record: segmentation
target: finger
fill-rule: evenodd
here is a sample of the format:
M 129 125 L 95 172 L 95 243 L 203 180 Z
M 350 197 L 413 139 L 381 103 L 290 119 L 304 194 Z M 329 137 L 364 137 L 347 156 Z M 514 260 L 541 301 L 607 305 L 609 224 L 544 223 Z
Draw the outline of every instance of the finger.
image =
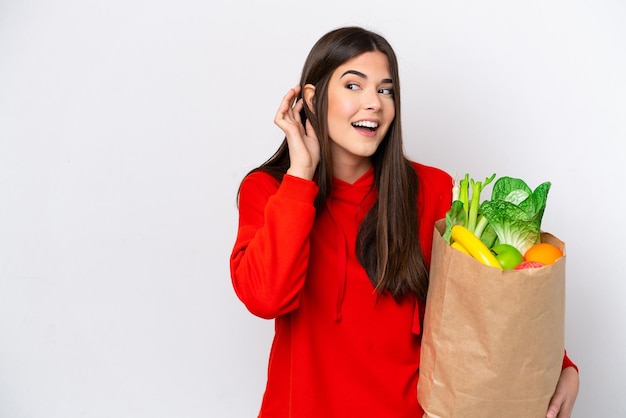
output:
M 546 414 L 546 418 L 556 418 L 558 415 L 561 409 L 564 399 L 559 394 L 555 394 L 555 395 L 551 401 L 548 410 Z
M 294 94 L 293 95 L 292 104 L 296 105 L 295 104 L 300 93 L 301 88 L 299 84 L 292 88 Z
M 292 108 L 293 113 L 299 115 L 301 110 L 303 109 L 303 105 L 304 103 L 303 98 L 300 98 L 296 100 Z
M 283 113 L 278 113 L 275 122 L 286 134 L 290 133 L 295 134 L 304 135 L 304 129 L 301 122 L 301 118 L 298 112 L 291 109 Z
M 277 112 L 277 116 L 284 116 L 284 115 L 291 107 L 291 105 L 296 94 L 294 90 L 295 89 L 290 89 L 285 95 L 281 101 Z
M 297 99 L 300 89 L 299 85 L 288 91 L 286 95 L 283 98 L 275 116 L 274 121 L 277 125 L 282 120 L 284 120 L 300 122 L 299 113 L 302 108 L 301 100 Z
M 300 91 L 300 86 L 296 85 L 288 91 L 288 92 L 284 98 L 288 109 L 292 108 L 296 105 Z

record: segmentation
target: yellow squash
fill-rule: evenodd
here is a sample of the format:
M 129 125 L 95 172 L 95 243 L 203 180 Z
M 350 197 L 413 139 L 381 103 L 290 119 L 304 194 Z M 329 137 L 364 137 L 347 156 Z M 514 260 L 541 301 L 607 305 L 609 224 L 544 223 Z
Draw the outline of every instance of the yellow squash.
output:
M 451 230 L 451 236 L 454 242 L 456 242 L 465 248 L 470 255 L 485 265 L 495 267 L 502 269 L 501 265 L 490 250 L 467 228 L 461 225 L 454 225 Z

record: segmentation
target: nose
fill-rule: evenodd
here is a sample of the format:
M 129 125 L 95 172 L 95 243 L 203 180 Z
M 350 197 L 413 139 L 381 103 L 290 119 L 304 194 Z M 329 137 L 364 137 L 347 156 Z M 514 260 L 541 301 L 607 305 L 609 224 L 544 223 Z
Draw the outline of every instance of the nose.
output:
M 377 89 L 369 89 L 364 92 L 363 103 L 365 108 L 368 110 L 376 111 L 380 110 L 382 104 L 380 96 Z

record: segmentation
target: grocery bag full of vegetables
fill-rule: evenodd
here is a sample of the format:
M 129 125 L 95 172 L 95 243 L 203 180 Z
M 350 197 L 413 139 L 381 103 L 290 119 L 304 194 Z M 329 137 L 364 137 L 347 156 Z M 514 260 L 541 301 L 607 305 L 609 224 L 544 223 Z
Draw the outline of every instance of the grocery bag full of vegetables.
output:
M 466 175 L 453 190 L 453 203 L 445 218 L 437 222 L 434 232 L 429 289 L 424 319 L 418 398 L 427 418 L 544 417 L 560 374 L 564 351 L 565 283 L 565 244 L 555 236 L 540 229 L 550 185 L 547 181 L 532 191 L 521 179 L 502 177 L 494 181 L 491 199 L 480 202 L 482 190 L 495 179 L 495 175 L 478 183 Z M 537 261 L 524 259 L 527 254 L 534 254 L 538 244 L 550 246 L 557 255 Z

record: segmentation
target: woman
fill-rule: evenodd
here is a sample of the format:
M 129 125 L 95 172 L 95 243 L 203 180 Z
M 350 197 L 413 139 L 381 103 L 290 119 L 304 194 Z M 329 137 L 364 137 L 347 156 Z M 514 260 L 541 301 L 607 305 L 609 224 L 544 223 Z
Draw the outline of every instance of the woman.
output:
M 258 317 L 275 319 L 275 335 L 269 359 L 268 379 L 259 417 L 377 417 L 422 417 L 422 411 L 417 401 L 417 381 L 419 373 L 421 319 L 426 295 L 434 221 L 443 218 L 451 203 L 452 178 L 443 171 L 407 160 L 403 150 L 400 111 L 400 88 L 396 55 L 387 41 L 378 34 L 356 27 L 345 27 L 327 33 L 313 47 L 305 63 L 300 83 L 285 95 L 274 120 L 286 135 L 275 155 L 244 178 L 239 191 L 240 224 L 230 263 L 234 289 L 247 308 Z M 563 373 L 551 408 L 562 417 L 571 414 L 579 379 L 572 363 L 565 356 Z

